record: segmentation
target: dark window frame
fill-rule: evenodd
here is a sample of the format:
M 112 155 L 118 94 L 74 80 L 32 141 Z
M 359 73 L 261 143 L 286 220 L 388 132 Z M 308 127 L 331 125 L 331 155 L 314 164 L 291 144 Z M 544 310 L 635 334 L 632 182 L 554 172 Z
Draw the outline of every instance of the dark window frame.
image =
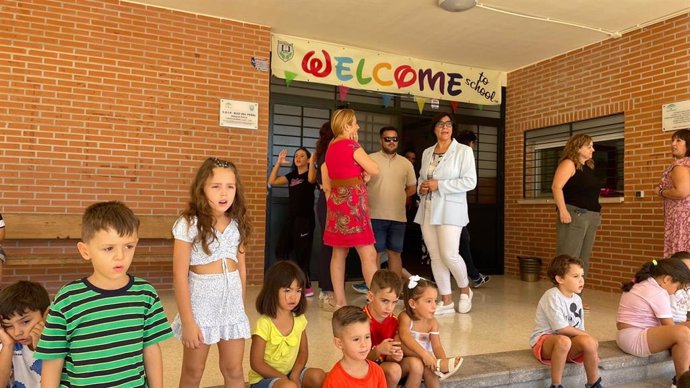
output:
M 542 199 L 551 198 L 551 183 L 563 149 L 568 139 L 573 135 L 583 133 L 590 135 L 593 139 L 595 151 L 593 158 L 595 162 L 595 172 L 602 181 L 602 187 L 601 196 L 612 197 L 622 197 L 624 188 L 624 155 L 625 149 L 624 134 L 625 118 L 623 113 L 525 131 L 523 135 L 523 199 Z

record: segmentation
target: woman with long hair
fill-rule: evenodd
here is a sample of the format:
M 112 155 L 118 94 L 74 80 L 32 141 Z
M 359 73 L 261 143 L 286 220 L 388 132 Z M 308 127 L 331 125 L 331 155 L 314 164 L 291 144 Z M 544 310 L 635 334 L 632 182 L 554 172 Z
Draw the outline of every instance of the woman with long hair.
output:
M 324 243 L 333 247 L 331 262 L 331 280 L 333 284 L 335 300 L 332 308 L 347 305 L 344 287 L 346 258 L 350 247 L 355 247 L 360 257 L 364 279 L 368 287 L 377 268 L 376 259 L 375 241 L 369 213 L 367 192 L 365 182 L 369 176 L 379 174 L 379 167 L 367 154 L 357 141 L 359 127 L 354 111 L 350 109 L 339 109 L 333 113 L 331 121 L 334 137 L 326 152 L 325 164 L 321 168 L 324 182 L 323 186 L 327 201 L 327 215 L 324 236 Z
M 289 164 L 286 160 L 288 150 L 284 149 L 279 152 L 278 158 L 269 176 L 268 184 L 272 186 L 289 186 L 289 200 L 288 219 L 281 232 L 275 252 L 277 259 L 282 260 L 289 259 L 290 253 L 294 251 L 295 255 L 295 261 L 306 276 L 305 296 L 310 297 L 314 295 L 309 275 L 315 221 L 314 206 L 314 194 L 316 178 L 316 171 L 312 154 L 304 147 L 299 147 L 294 154 L 291 171 L 286 175 L 278 176 L 278 171 L 281 165 Z
M 556 255 L 568 255 L 582 260 L 584 264 L 585 277 L 590 266 L 589 261 L 597 230 L 601 222 L 599 196 L 601 185 L 600 179 L 595 175 L 593 158 L 594 148 L 592 138 L 585 134 L 576 134 L 569 139 L 564 149 L 552 182 L 552 191 L 558 214 L 556 222 L 557 234 L 557 250 Z

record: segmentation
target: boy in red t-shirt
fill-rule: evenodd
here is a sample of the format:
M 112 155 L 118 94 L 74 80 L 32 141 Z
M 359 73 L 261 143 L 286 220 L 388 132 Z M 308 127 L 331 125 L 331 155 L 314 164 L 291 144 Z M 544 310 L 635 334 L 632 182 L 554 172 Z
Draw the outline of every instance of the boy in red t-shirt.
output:
M 328 374 L 321 388 L 386 388 L 386 380 L 382 367 L 366 358 L 371 348 L 371 338 L 369 320 L 367 316 L 361 308 L 354 306 L 344 306 L 334 312 L 332 322 L 334 341 L 335 345 L 344 352 L 341 360 L 337 362 Z
M 369 303 L 363 309 L 370 319 L 372 348 L 367 359 L 377 362 L 384 371 L 388 388 L 395 388 L 400 384 L 404 384 L 405 388 L 415 388 L 420 387 L 422 381 L 424 366 L 420 358 L 414 357 L 403 357 L 403 352 L 397 335 L 398 321 L 393 312 L 402 290 L 402 280 L 397 274 L 389 270 L 381 269 L 374 274 L 368 294 Z

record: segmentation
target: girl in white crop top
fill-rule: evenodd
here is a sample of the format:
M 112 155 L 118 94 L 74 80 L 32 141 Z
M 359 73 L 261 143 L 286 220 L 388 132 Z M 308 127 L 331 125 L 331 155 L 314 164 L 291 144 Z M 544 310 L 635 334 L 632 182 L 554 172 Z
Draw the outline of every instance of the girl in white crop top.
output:
M 230 370 L 223 373 L 226 387 L 244 387 L 244 376 L 242 364 L 245 342 L 250 336 L 250 328 L 243 301 L 246 285 L 245 243 L 251 229 L 246 216 L 246 203 L 236 167 L 233 163 L 210 157 L 201 165 L 192 184 L 190 201 L 187 208 L 173 226 L 174 243 L 173 264 L 173 278 L 176 300 L 179 312 L 172 325 L 175 336 L 182 341 L 184 354 L 179 386 L 199 386 L 210 345 L 218 344 L 220 364 Z
M 463 361 L 462 356 L 447 357 L 440 340 L 439 333 L 439 325 L 434 315 L 437 305 L 438 290 L 432 281 L 414 275 L 409 278 L 408 282 L 403 288 L 403 298 L 405 305 L 405 310 L 399 314 L 399 334 L 404 355 L 419 357 L 425 365 L 424 372 L 424 383 L 429 388 L 439 388 L 441 380 L 448 378 L 458 370 Z

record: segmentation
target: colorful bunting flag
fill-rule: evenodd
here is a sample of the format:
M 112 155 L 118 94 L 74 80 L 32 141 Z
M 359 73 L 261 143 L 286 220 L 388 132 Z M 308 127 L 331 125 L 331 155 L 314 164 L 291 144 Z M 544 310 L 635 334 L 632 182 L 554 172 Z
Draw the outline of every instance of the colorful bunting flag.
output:
M 338 87 L 339 101 L 341 102 L 345 101 L 346 98 L 349 91 L 349 87 L 343 85 L 339 85 Z
M 421 114 L 423 113 L 424 107 L 426 102 L 426 98 L 422 97 L 415 97 L 415 100 L 417 104 L 420 115 Z
M 391 106 L 392 106 L 392 98 L 393 96 L 389 94 L 382 94 L 383 104 L 384 107 L 387 108 Z
M 289 87 L 294 79 L 295 79 L 297 75 L 298 74 L 290 71 L 285 70 L 287 71 L 284 72 L 285 76 L 284 79 L 285 77 L 286 86 Z

